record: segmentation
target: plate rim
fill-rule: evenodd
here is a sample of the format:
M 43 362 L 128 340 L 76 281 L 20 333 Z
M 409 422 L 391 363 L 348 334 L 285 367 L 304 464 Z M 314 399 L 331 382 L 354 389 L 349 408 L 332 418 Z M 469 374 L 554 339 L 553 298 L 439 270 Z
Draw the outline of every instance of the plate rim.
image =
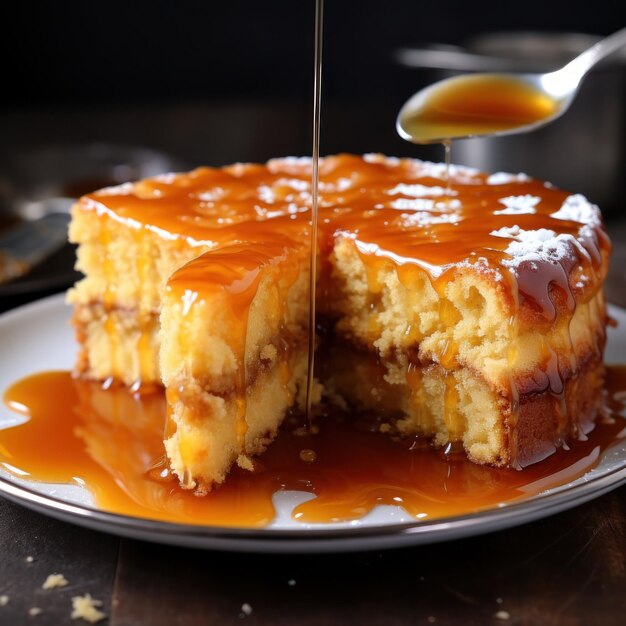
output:
M 123 536 L 191 547 L 228 550 L 280 552 L 305 552 L 337 550 L 371 549 L 403 544 L 432 543 L 496 531 L 545 517 L 578 505 L 602 495 L 626 483 L 626 457 L 621 465 L 575 485 L 557 487 L 548 492 L 508 503 L 504 506 L 448 517 L 362 526 L 313 528 L 309 525 L 302 528 L 234 527 L 198 524 L 187 524 L 121 514 L 58 498 L 18 483 L 0 475 L 0 495 L 15 503 L 64 521 Z M 65 293 L 61 292 L 12 309 L 0 315 L 0 328 L 25 314 L 50 307 L 65 305 Z M 626 316 L 626 309 L 609 303 L 609 309 Z
M 0 495 L 17 504 L 56 519 L 120 536 L 172 545 L 229 551 L 310 553 L 319 552 L 367 550 L 441 542 L 494 532 L 547 517 L 574 507 L 601 496 L 626 483 L 626 467 L 621 467 L 597 478 L 556 493 L 545 494 L 509 504 L 501 508 L 492 508 L 465 515 L 424 521 L 420 520 L 371 526 L 339 528 L 301 528 L 288 529 L 223 527 L 219 526 L 183 524 L 117 514 L 62 500 L 33 490 L 0 477 Z

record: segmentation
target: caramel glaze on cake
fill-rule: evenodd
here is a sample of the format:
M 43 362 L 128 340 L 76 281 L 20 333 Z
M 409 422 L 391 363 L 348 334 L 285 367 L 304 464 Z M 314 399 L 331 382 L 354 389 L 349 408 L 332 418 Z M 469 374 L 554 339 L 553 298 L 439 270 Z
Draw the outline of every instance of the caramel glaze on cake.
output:
M 400 436 L 430 438 L 437 447 L 462 448 L 474 462 L 519 468 L 544 458 L 567 440 L 588 433 L 603 405 L 603 352 L 607 319 L 603 288 L 611 248 L 598 209 L 584 199 L 523 175 L 485 174 L 452 165 L 449 190 L 443 165 L 376 155 L 326 157 L 321 163 L 317 302 L 321 342 L 318 375 L 326 401 L 357 410 L 377 412 L 381 430 Z M 81 352 L 76 369 L 87 378 L 117 378 L 128 384 L 165 383 L 171 418 L 165 442 L 170 462 L 184 485 L 202 491 L 223 480 L 233 462 L 250 468 L 250 456 L 262 451 L 272 439 L 286 411 L 301 398 L 305 384 L 311 165 L 308 159 L 287 158 L 261 165 L 239 164 L 219 169 L 201 168 L 187 174 L 170 175 L 103 190 L 82 198 L 74 208 L 70 236 L 79 246 L 78 267 L 87 275 L 70 294 Z

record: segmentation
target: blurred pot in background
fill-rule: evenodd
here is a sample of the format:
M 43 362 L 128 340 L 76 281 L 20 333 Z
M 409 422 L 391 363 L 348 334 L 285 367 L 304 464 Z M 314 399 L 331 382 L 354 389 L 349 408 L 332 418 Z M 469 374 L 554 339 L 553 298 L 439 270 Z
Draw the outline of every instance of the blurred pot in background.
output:
M 67 229 L 70 217 L 69 209 L 78 197 L 106 186 L 115 185 L 179 169 L 181 164 L 166 154 L 142 147 L 103 143 L 87 143 L 71 145 L 48 144 L 37 147 L 19 150 L 0 158 L 0 311 L 3 307 L 2 297 L 22 298 L 24 302 L 37 293 L 43 295 L 67 287 L 78 279 L 79 275 L 73 269 L 75 261 L 74 247 L 67 242 Z
M 85 144 L 47 145 L 17 151 L 0 159 L 0 210 L 23 219 L 36 219 L 51 212 L 66 212 L 77 197 L 106 186 L 114 185 L 179 169 L 179 164 L 169 155 L 143 147 L 94 142 Z
M 606 214 L 614 213 L 623 202 L 626 136 L 626 49 L 606 59 L 584 79 L 579 92 L 570 109 L 560 118 L 548 126 L 530 133 L 490 139 L 472 139 L 456 141 L 452 148 L 452 161 L 488 171 L 522 172 L 548 181 L 559 187 L 582 193 L 601 207 Z M 596 36 L 576 33 L 498 32 L 478 35 L 469 40 L 464 48 L 433 45 L 423 49 L 402 49 L 395 54 L 398 62 L 407 67 L 435 69 L 433 80 L 438 80 L 464 72 L 543 72 L 557 69 L 601 38 Z

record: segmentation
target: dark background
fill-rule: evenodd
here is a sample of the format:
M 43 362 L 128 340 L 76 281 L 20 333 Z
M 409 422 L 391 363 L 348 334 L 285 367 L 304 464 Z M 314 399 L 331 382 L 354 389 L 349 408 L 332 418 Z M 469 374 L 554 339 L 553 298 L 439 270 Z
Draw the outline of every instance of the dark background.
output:
M 83 105 L 130 102 L 180 102 L 188 99 L 233 96 L 306 99 L 310 93 L 314 0 L 247 0 L 213 1 L 95 2 L 85 0 L 41 3 L 3 3 L 6 16 L 0 47 L 4 61 L 4 85 L 3 108 L 74 103 Z M 472 2 L 452 0 L 422 2 L 411 0 L 327 0 L 325 10 L 325 95 L 329 98 L 400 98 L 413 92 L 412 76 L 392 62 L 392 52 L 396 47 L 435 43 L 461 44 L 477 33 L 498 30 L 570 31 L 606 35 L 619 28 L 623 4 L 617 1 L 595 0 L 586 3 L 538 0 Z
M 314 0 L 247 0 L 213 1 L 95 2 L 84 0 L 77 2 L 4 3 L 0 13 L 4 33 L 0 39 L 3 93 L 0 103 L 0 115 L 69 109 L 80 115 L 90 111 L 142 111 L 146 116 L 164 108 L 211 105 L 229 109 L 245 106 L 235 118 L 225 117 L 215 132 L 206 131 L 216 120 L 199 120 L 198 142 L 227 145 L 225 126 L 236 136 L 238 123 L 246 126 L 256 111 L 283 110 L 285 115 L 262 120 L 263 142 L 239 146 L 241 153 L 176 145 L 179 156 L 193 164 L 268 158 L 282 150 L 305 154 L 310 146 L 308 120 L 312 75 Z M 380 150 L 397 154 L 415 154 L 415 149 L 396 138 L 394 127 L 395 114 L 405 99 L 419 87 L 432 79 L 432 73 L 400 67 L 392 57 L 397 47 L 439 43 L 462 45 L 477 33 L 506 30 L 574 31 L 606 36 L 620 27 L 621 2 L 604 0 L 583 3 L 539 0 L 471 2 L 456 0 L 421 2 L 409 0 L 327 0 L 325 9 L 324 126 L 323 152 Z M 81 138 L 108 140 L 106 129 L 93 129 L 87 138 L 83 129 Z M 303 131 L 297 134 L 290 123 L 296 114 Z M 23 138 L 29 141 L 27 119 L 14 120 L 24 125 Z M 162 137 L 148 138 L 154 147 L 164 147 Z M 161 131 L 176 134 L 176 128 Z

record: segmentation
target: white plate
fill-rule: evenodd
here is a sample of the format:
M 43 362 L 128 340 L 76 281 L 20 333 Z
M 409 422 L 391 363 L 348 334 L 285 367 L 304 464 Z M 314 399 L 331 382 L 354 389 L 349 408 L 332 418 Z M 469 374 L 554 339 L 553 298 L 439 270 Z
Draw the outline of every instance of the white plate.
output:
M 277 552 L 312 552 L 375 549 L 455 539 L 497 530 L 532 521 L 572 507 L 608 492 L 626 481 L 626 441 L 622 441 L 604 454 L 596 467 L 577 480 L 523 501 L 474 514 L 429 521 L 417 521 L 398 507 L 380 506 L 360 520 L 344 523 L 306 525 L 290 518 L 292 508 L 312 495 L 295 492 L 280 492 L 273 497 L 278 516 L 270 526 L 260 529 L 237 529 L 168 523 L 114 514 L 98 509 L 88 491 L 80 486 L 31 482 L 0 470 L 0 494 L 13 501 L 42 513 L 73 523 L 124 536 L 183 546 L 226 550 Z M 75 353 L 75 344 L 69 321 L 70 311 L 63 301 L 63 294 L 38 301 L 0 316 L 0 393 L 18 379 L 37 371 L 72 369 Z M 611 306 L 610 312 L 619 324 L 618 329 L 610 329 L 606 357 L 608 363 L 623 361 L 626 350 L 626 311 Z M 0 429 L 19 423 L 21 419 L 4 407 L 0 411 Z

